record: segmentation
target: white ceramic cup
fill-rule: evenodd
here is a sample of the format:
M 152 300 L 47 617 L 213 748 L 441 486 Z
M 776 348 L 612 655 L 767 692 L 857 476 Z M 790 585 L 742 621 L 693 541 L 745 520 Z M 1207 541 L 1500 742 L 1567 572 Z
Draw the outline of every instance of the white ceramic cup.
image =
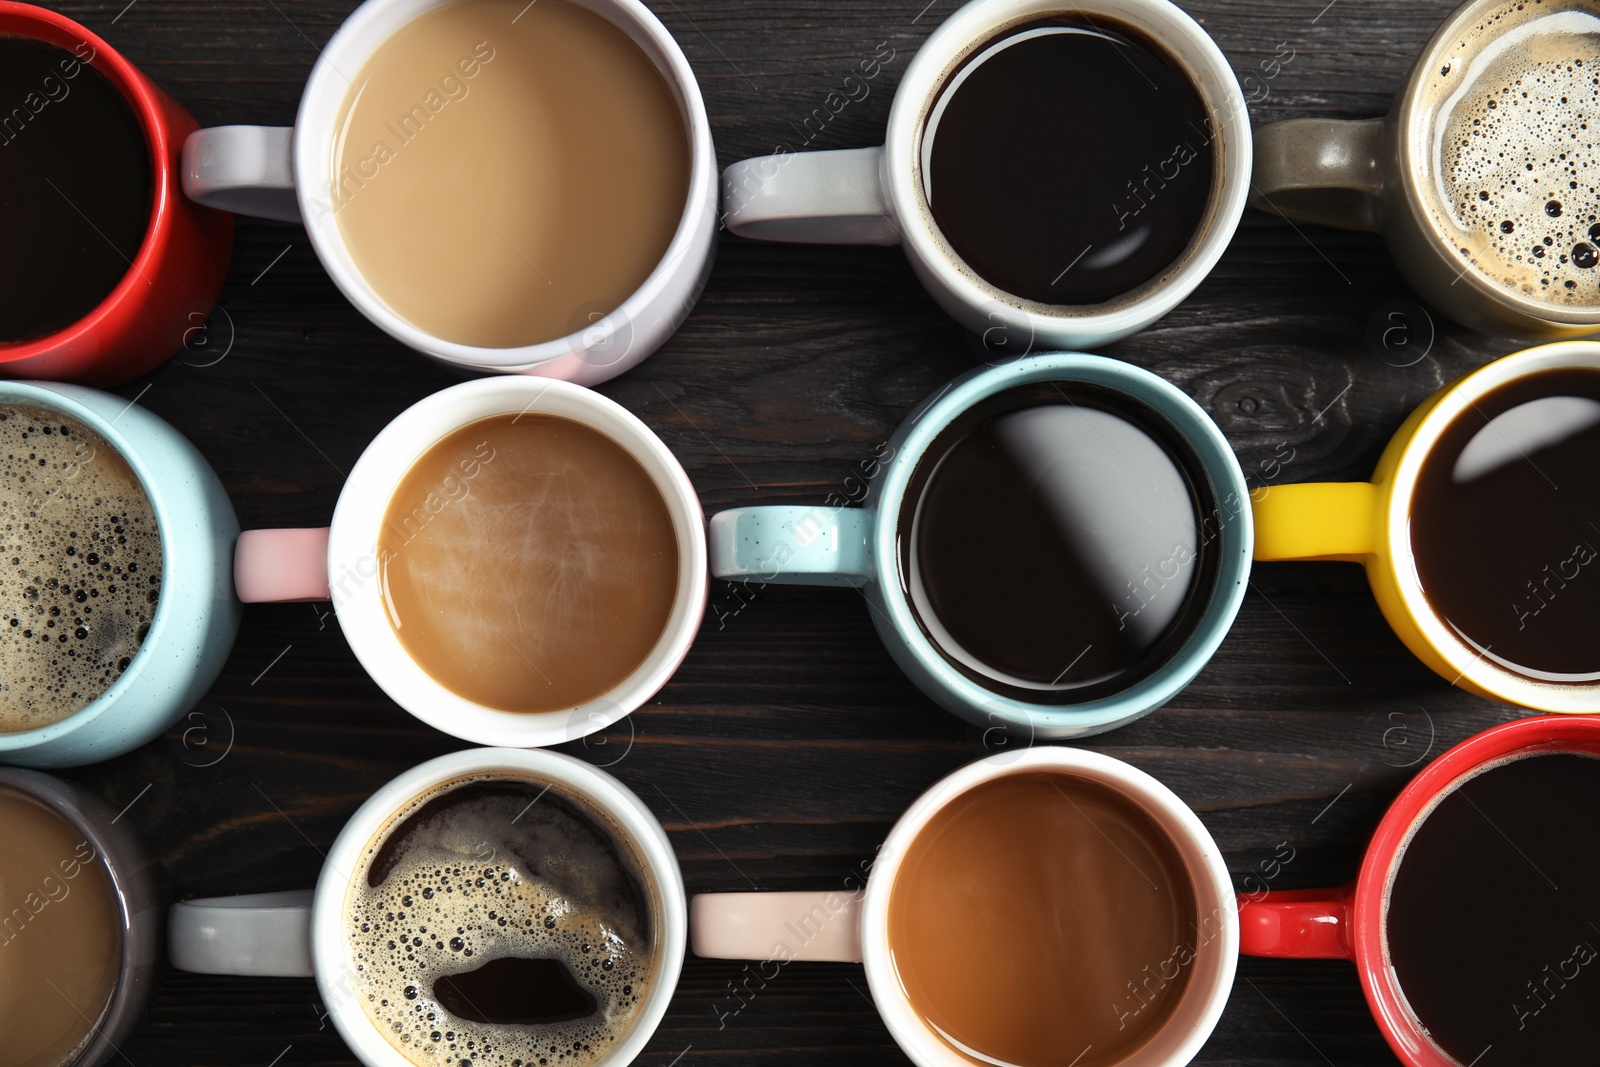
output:
M 681 970 L 687 933 L 685 892 L 675 855 L 660 823 L 634 792 L 606 772 L 559 753 L 502 749 L 469 749 L 433 759 L 405 772 L 378 790 L 353 814 L 329 850 L 315 890 L 190 900 L 171 907 L 168 924 L 168 957 L 177 968 L 198 973 L 248 976 L 315 977 L 324 1009 L 356 1057 L 368 1067 L 414 1067 L 372 1023 L 360 1005 L 361 988 L 344 923 L 345 903 L 352 879 L 364 876 L 361 856 L 374 835 L 412 799 L 434 787 L 463 776 L 502 773 L 511 778 L 540 781 L 583 799 L 613 822 L 613 829 L 627 836 L 642 859 L 659 911 L 655 973 L 635 1021 L 606 1056 L 606 1067 L 623 1067 L 642 1051 L 666 1012 Z
M 864 889 L 846 884 L 845 891 L 697 894 L 690 903 L 691 950 L 700 957 L 769 961 L 826 960 L 863 963 L 873 1000 L 893 1037 L 913 1062 L 923 1067 L 972 1067 L 973 1061 L 960 1053 L 918 1016 L 901 985 L 889 944 L 888 917 L 893 887 L 906 852 L 934 815 L 958 796 L 985 782 L 1012 775 L 1064 774 L 1105 785 L 1137 805 L 1168 834 L 1195 888 L 1198 924 L 1188 987 L 1166 1024 L 1118 1067 L 1179 1067 L 1190 1062 L 1211 1034 L 1227 1002 L 1236 969 L 1239 933 L 1235 892 L 1216 843 L 1190 808 L 1155 778 L 1117 759 L 1080 749 L 1044 747 L 986 757 L 949 774 L 917 799 L 895 825 L 874 860 Z
M 993 346 L 1013 353 L 1047 349 L 1090 350 L 1139 331 L 1167 313 L 1192 292 L 1217 263 L 1238 225 L 1247 197 L 1252 164 L 1251 135 L 1246 104 L 1232 70 L 1218 46 L 1192 18 L 1167 0 L 974 0 L 956 11 L 926 40 L 909 65 L 894 97 L 883 147 L 764 156 L 733 164 L 722 174 L 724 221 L 730 231 L 751 238 L 804 243 L 902 245 L 915 273 L 942 308 Z M 950 72 L 971 54 L 1014 26 L 1053 14 L 1118 21 L 1159 42 L 1190 75 L 1213 122 L 1219 190 L 1194 242 L 1157 283 L 1125 298 L 1085 307 L 1043 305 L 1006 292 L 981 277 L 959 257 L 937 226 L 923 190 L 922 132 Z M 997 158 L 995 166 L 1026 165 L 1027 145 L 1005 145 L 1018 159 Z
M 347 641 L 367 672 L 396 703 L 436 729 L 478 744 L 533 748 L 577 739 L 604 728 L 639 707 L 662 686 L 686 656 L 703 615 L 708 589 L 705 521 L 692 483 L 669 449 L 643 422 L 613 401 L 586 388 L 561 381 L 501 375 L 465 382 L 431 395 L 400 414 L 374 438 L 351 471 L 336 505 L 331 528 L 250 530 L 239 535 L 233 572 L 239 597 L 243 602 L 331 601 Z M 567 417 L 598 431 L 625 449 L 649 474 L 666 503 L 679 546 L 678 585 L 668 622 L 646 660 L 608 692 L 569 710 L 514 713 L 477 704 L 444 687 L 411 658 L 389 622 L 379 579 L 379 532 L 391 498 L 410 466 L 437 442 L 462 426 L 493 415 L 542 414 Z
M 344 295 L 374 323 L 397 340 L 448 365 L 472 372 L 533 374 L 593 385 L 618 375 L 651 354 L 686 318 L 710 273 L 716 235 L 716 159 L 702 95 L 688 61 L 666 28 L 639 0 L 574 0 L 622 29 L 654 63 L 673 94 L 691 145 L 689 190 L 679 224 L 664 255 L 642 285 L 616 309 L 561 338 L 507 349 L 458 344 L 418 329 L 390 308 L 362 276 L 347 247 L 331 205 L 330 186 L 334 183 L 339 114 L 354 75 L 392 34 L 422 13 L 450 0 L 365 0 L 323 48 L 306 84 L 294 127 L 222 126 L 191 133 L 183 148 L 183 190 L 195 201 L 220 209 L 286 221 L 304 221 L 309 239 L 325 268 Z

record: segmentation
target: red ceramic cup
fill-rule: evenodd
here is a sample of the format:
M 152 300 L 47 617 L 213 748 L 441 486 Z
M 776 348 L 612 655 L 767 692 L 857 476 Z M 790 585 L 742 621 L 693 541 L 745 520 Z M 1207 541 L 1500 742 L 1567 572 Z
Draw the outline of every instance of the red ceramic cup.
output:
M 1459 1063 L 1430 1040 L 1406 1000 L 1386 959 L 1384 913 L 1388 888 L 1409 833 L 1434 801 L 1467 775 L 1486 764 L 1514 754 L 1568 752 L 1600 753 L 1600 719 L 1552 715 L 1518 720 L 1488 729 L 1453 747 L 1427 766 L 1395 799 L 1374 833 L 1355 883 L 1335 889 L 1280 891 L 1239 897 L 1241 953 L 1262 957 L 1348 959 L 1354 961 L 1370 1010 L 1393 1051 L 1408 1067 L 1459 1067 Z
M 65 16 L 31 5 L 0 0 L 0 35 L 30 37 L 56 46 L 86 61 L 106 77 L 123 96 L 141 124 L 151 164 L 152 205 L 147 229 L 134 263 L 110 294 L 84 318 L 51 335 L 19 341 L 0 341 L 0 376 L 60 380 L 106 385 L 122 383 L 154 368 L 182 347 L 207 319 L 224 279 L 232 246 L 232 216 L 195 204 L 182 194 L 179 169 L 182 144 L 198 124 L 190 115 L 98 36 Z

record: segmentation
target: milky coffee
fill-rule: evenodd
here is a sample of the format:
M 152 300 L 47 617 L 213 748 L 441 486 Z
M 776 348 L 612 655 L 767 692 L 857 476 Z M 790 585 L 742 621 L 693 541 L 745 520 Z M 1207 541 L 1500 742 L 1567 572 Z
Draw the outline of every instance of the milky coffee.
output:
M 675 96 L 651 60 L 625 32 L 598 14 L 567 0 L 452 0 L 423 13 L 389 37 L 357 73 L 340 115 L 327 208 L 334 213 L 356 267 L 381 300 L 411 324 L 449 342 L 485 347 L 514 347 L 550 341 L 585 328 L 618 307 L 647 277 L 664 255 L 687 203 L 690 144 Z
M 960 794 L 935 813 L 906 849 L 887 904 L 888 942 L 896 975 L 913 1012 L 970 1064 L 1040 1067 L 1108 1067 L 1134 1062 L 1139 1049 L 1169 1024 L 1185 995 L 1197 955 L 1217 937 L 1217 917 L 1200 918 L 1193 883 L 1170 835 L 1141 805 L 1106 785 L 1067 773 L 1026 773 L 992 778 Z
M 618 687 L 648 659 L 665 631 L 677 599 L 679 544 L 667 502 L 649 473 L 628 450 L 605 434 L 573 419 L 541 413 L 516 413 L 481 418 L 446 435 L 413 463 L 393 493 L 380 530 L 378 552 L 384 605 L 396 637 L 414 661 L 440 685 L 481 706 L 518 713 L 571 710 Z
M 1491 8 L 1453 42 L 1429 77 L 1420 101 L 1427 144 L 1418 146 L 1432 173 L 1420 186 L 1436 227 L 1455 247 L 1461 260 L 1511 292 L 1559 306 L 1600 306 L 1600 158 L 1595 141 L 1600 138 L 1600 14 L 1582 0 L 1517 0 Z
M 93 1038 L 111 1002 L 121 966 L 121 918 L 111 879 L 95 848 L 79 830 L 46 805 L 20 791 L 0 787 L 0 1031 L 6 1038 L 0 1061 L 10 1067 L 55 1067 L 72 1063 Z
M 546 1065 L 581 1067 L 601 1059 L 632 1026 L 655 978 L 660 909 L 638 847 L 624 830 L 586 801 L 549 781 L 501 772 L 463 777 L 437 786 L 408 802 L 368 844 L 347 896 L 345 924 L 360 1004 L 370 1020 L 410 1062 L 427 1067 Z
M 0 404 L 0 732 L 18 732 L 46 726 L 81 710 L 108 689 L 129 666 L 152 623 L 160 590 L 162 551 L 155 513 L 136 473 L 105 438 L 75 419 L 44 407 Z

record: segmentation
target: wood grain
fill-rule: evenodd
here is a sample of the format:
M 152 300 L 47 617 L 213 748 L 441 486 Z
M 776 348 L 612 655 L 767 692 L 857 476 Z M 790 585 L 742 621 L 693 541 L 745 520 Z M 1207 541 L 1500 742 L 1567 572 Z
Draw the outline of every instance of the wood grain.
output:
M 835 885 L 872 852 L 901 810 L 940 775 L 984 753 L 981 737 L 923 697 L 890 662 L 854 592 L 764 589 L 744 604 L 719 582 L 708 619 L 684 667 L 646 708 L 570 753 L 612 767 L 667 825 L 690 891 Z M 1236 627 L 1200 679 L 1163 711 L 1085 745 L 1154 772 L 1199 811 L 1241 883 L 1284 842 L 1296 851 L 1274 887 L 1332 885 L 1351 877 L 1373 824 L 1422 759 L 1514 713 L 1451 688 L 1413 660 L 1384 624 L 1356 567 L 1335 564 L 1261 566 Z M 686 465 L 707 512 L 739 504 L 816 501 L 837 488 L 919 399 L 974 362 L 971 343 L 918 286 L 899 250 L 762 246 L 724 235 L 707 292 L 682 330 L 646 364 L 602 388 L 657 430 Z M 360 670 L 324 605 L 252 607 L 224 674 L 191 720 L 137 753 L 67 774 L 121 808 L 151 784 L 124 817 L 162 859 L 176 897 L 307 887 L 344 820 L 373 789 L 416 762 L 463 746 L 401 713 Z M 1373 343 L 1391 301 L 1415 301 L 1375 237 L 1286 223 L 1251 212 L 1212 277 L 1160 324 L 1105 351 L 1173 379 L 1214 415 L 1257 482 L 1292 450 L 1276 480 L 1365 477 L 1402 417 L 1441 383 L 1517 346 L 1434 319 L 1432 346 L 1420 361 Z M 123 390 L 188 434 L 220 472 L 245 527 L 326 523 L 344 476 L 367 442 L 398 411 L 456 378 L 382 335 L 339 296 L 296 226 L 240 220 L 233 268 L 221 301 L 233 333 L 226 357 L 210 366 L 228 333 Z M 787 0 L 651 0 L 690 58 L 705 93 L 721 163 L 786 147 L 841 148 L 880 143 L 893 89 L 920 40 L 957 6 L 954 0 Z M 354 6 L 350 0 L 71 0 L 59 4 L 147 70 L 204 123 L 289 123 L 316 52 Z M 1451 0 L 1189 0 L 1254 94 L 1254 120 L 1380 114 Z M 859 1065 L 905 1062 L 868 1002 L 860 967 L 792 964 L 735 1015 L 738 964 L 688 959 L 674 1004 L 643 1061 L 663 1065 Z M 121 1051 L 132 1067 L 352 1064 L 308 981 L 200 978 L 168 971 L 146 1024 Z M 1245 960 L 1224 1019 L 1197 1063 L 1239 1066 L 1392 1064 L 1347 964 Z M 866 95 L 806 138 L 805 116 L 880 46 L 895 52 Z M 1294 58 L 1269 79 L 1260 65 L 1288 47 Z

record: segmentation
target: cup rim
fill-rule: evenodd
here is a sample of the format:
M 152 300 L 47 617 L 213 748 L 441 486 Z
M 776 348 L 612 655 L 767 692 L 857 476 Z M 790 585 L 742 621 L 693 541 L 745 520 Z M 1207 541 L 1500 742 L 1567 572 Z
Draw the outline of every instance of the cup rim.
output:
M 667 29 L 641 0 L 574 0 L 626 33 L 651 60 L 681 107 L 690 153 L 686 198 L 670 243 L 644 281 L 604 318 L 547 341 L 504 349 L 449 342 L 411 324 L 389 306 L 358 273 L 335 218 L 318 204 L 326 185 L 328 144 L 314 143 L 302 134 L 326 100 L 338 108 L 350 85 L 332 57 L 355 51 L 364 64 L 395 31 L 377 31 L 389 8 L 403 4 L 414 9 L 403 23 L 448 0 L 364 0 L 344 21 L 317 58 L 302 93 L 293 134 L 292 162 L 297 198 L 308 238 L 323 266 L 346 299 L 380 329 L 407 346 L 454 366 L 480 373 L 535 373 L 565 357 L 585 358 L 593 335 L 606 343 L 634 324 L 649 321 L 651 307 L 669 293 L 681 264 L 693 261 L 700 234 L 716 204 L 718 175 L 709 121 L 700 87 L 685 54 Z M 598 367 L 624 369 L 632 363 L 626 353 Z M 319 209 L 330 217 L 317 222 Z
M 987 756 L 955 770 L 920 795 L 897 821 L 877 853 L 863 898 L 860 917 L 862 957 L 874 1003 L 894 1039 L 919 1067 L 971 1067 L 971 1061 L 956 1052 L 926 1026 L 911 1007 L 898 977 L 888 937 L 888 916 L 894 881 L 907 850 L 930 819 L 957 797 L 986 782 L 1012 775 L 1054 772 L 1081 776 L 1108 786 L 1142 809 L 1166 831 L 1183 859 L 1197 898 L 1197 918 L 1209 911 L 1219 919 L 1220 930 L 1197 949 L 1195 967 L 1204 953 L 1213 985 L 1205 994 L 1208 1002 L 1181 1042 L 1162 1062 L 1186 1065 L 1209 1038 L 1226 1006 L 1233 983 L 1239 951 L 1239 923 L 1232 880 L 1216 842 L 1192 809 L 1160 780 L 1122 760 L 1088 750 L 1059 746 L 1045 746 Z M 1139 1064 L 1144 1046 L 1132 1055 Z
M 53 10 L 11 0 L 0 0 L 0 29 L 72 51 L 65 41 L 73 38 L 94 48 L 94 57 L 85 63 L 104 75 L 136 117 L 149 159 L 151 199 L 144 235 L 131 264 L 112 289 L 85 315 L 49 335 L 10 341 L 0 339 L 0 367 L 35 357 L 42 353 L 88 345 L 89 336 L 104 329 L 107 321 L 137 298 L 147 286 L 145 279 L 159 272 L 157 261 L 170 241 L 175 223 L 173 145 L 158 92 L 136 67 L 106 41 L 76 21 Z
M 967 308 L 994 308 L 992 316 L 1027 330 L 1030 337 L 1048 338 L 1068 329 L 1086 336 L 1123 336 L 1172 310 L 1208 276 L 1224 253 L 1242 217 L 1249 191 L 1252 160 L 1252 136 L 1247 107 L 1232 68 L 1216 43 L 1192 17 L 1168 0 L 1093 0 L 1088 6 L 1145 30 L 1188 72 L 1203 103 L 1211 107 L 1225 152 L 1218 168 L 1218 190 L 1205 232 L 1189 247 L 1176 270 L 1164 269 L 1165 279 L 1144 283 L 1152 288 L 1134 297 L 1105 305 L 1058 305 L 1076 311 L 1066 314 L 1041 310 L 1049 307 L 1004 292 L 966 266 L 940 233 L 922 192 L 919 144 L 925 115 L 936 101 L 950 67 L 1006 27 L 1042 15 L 1083 10 L 1060 0 L 971 0 L 948 17 L 918 49 L 893 97 L 883 153 L 884 192 L 901 242 L 909 256 Z
M 1426 641 L 1464 679 L 1477 688 L 1515 704 L 1540 711 L 1579 713 L 1600 711 L 1600 684 L 1540 683 L 1489 662 L 1457 636 L 1430 605 L 1421 587 L 1410 539 L 1409 516 L 1421 466 L 1447 428 L 1488 391 L 1533 373 L 1563 367 L 1600 368 L 1600 341 L 1557 341 L 1514 352 L 1486 364 L 1448 386 L 1417 423 L 1388 479 L 1389 490 L 1385 502 L 1383 537 L 1385 565 L 1410 619 Z
M 564 381 L 540 377 L 496 376 L 460 383 L 425 397 L 394 418 L 369 444 L 349 474 L 333 513 L 327 556 L 330 590 L 340 625 L 353 652 L 373 681 L 407 712 L 441 732 L 478 744 L 539 747 L 579 739 L 611 725 L 639 707 L 663 686 L 688 653 L 702 619 L 709 585 L 704 516 L 693 486 L 671 451 L 643 421 L 604 395 Z M 550 410 L 540 404 L 560 407 L 552 413 L 580 421 L 621 445 L 651 477 L 673 518 L 679 553 L 678 589 L 667 624 L 647 658 L 609 691 L 566 711 L 521 712 L 492 708 L 468 700 L 430 677 L 405 651 L 388 620 L 376 579 L 376 535 L 399 478 L 443 436 L 475 420 L 497 414 Z M 384 481 L 383 507 L 374 509 L 363 499 L 373 478 Z M 621 441 L 608 425 L 623 427 L 630 437 Z M 354 591 L 343 592 L 354 575 Z
M 47 745 L 81 729 L 108 712 L 141 677 L 169 625 L 168 621 L 173 610 L 167 591 L 176 587 L 173 571 L 175 553 L 171 538 L 170 506 L 146 462 L 115 426 L 115 420 L 106 420 L 77 399 L 78 392 L 91 392 L 85 387 L 53 382 L 0 381 L 0 400 L 21 399 L 26 402 L 61 410 L 105 438 L 135 474 L 152 509 L 162 545 L 161 592 L 145 636 L 127 667 L 104 692 L 77 711 L 44 726 L 24 731 L 0 732 L 0 754 Z
M 361 852 L 394 813 L 425 790 L 456 778 L 500 772 L 544 779 L 579 794 L 614 820 L 630 835 L 659 890 L 661 931 L 657 946 L 658 968 L 649 999 L 625 1035 L 604 1058 L 607 1064 L 623 1065 L 639 1054 L 657 1029 L 668 1008 L 680 975 L 688 940 L 687 898 L 676 857 L 660 821 L 634 792 L 611 774 L 573 757 L 543 749 L 471 748 L 431 759 L 402 773 L 378 789 L 352 814 L 329 849 L 314 892 L 311 921 L 312 961 L 319 992 L 336 1028 L 358 1058 L 371 1067 L 415 1067 L 370 1021 L 359 1004 L 343 940 L 342 915 L 350 881 L 360 868 Z
M 1136 365 L 1084 353 L 1059 352 L 1037 354 L 991 368 L 978 368 L 956 379 L 905 420 L 896 458 L 869 504 L 875 511 L 871 532 L 873 580 L 894 635 L 975 723 L 992 726 L 994 718 L 1055 736 L 1092 733 L 1120 725 L 1160 707 L 1186 686 L 1212 658 L 1236 618 L 1248 584 L 1253 546 L 1253 524 L 1243 472 L 1222 431 L 1198 403 L 1172 383 Z M 1081 382 L 1101 386 L 1132 399 L 1165 423 L 1192 448 L 1208 481 L 1218 512 L 1231 511 L 1218 530 L 1219 567 L 1207 607 L 1180 648 L 1150 675 L 1110 695 L 1076 704 L 1036 704 L 995 693 L 956 669 L 927 637 L 907 601 L 898 573 L 897 530 L 905 492 L 926 450 L 949 425 L 981 400 L 1016 387 L 1039 381 Z
M 1358 875 L 1350 911 L 1350 946 L 1368 1006 L 1394 1052 L 1411 1067 L 1458 1067 L 1457 1061 L 1426 1036 L 1422 1023 L 1409 1006 L 1387 957 L 1386 914 L 1393 881 L 1409 839 L 1443 797 L 1467 776 L 1504 757 L 1533 753 L 1584 750 L 1600 755 L 1600 719 L 1542 715 L 1500 723 L 1463 740 L 1440 755 L 1411 780 L 1390 805 L 1367 846 Z
M 1410 179 L 1401 185 L 1408 209 L 1421 232 L 1427 235 L 1443 263 L 1458 265 L 1453 237 L 1444 232 L 1416 189 L 1419 183 L 1433 179 L 1432 150 L 1419 151 L 1419 141 L 1425 138 L 1428 110 L 1424 99 L 1431 75 L 1466 30 L 1489 10 L 1507 5 L 1507 0 L 1468 0 L 1446 17 L 1422 48 L 1395 103 L 1394 113 L 1399 135 L 1396 139 L 1397 171 Z M 1474 293 L 1487 302 L 1508 308 L 1525 317 L 1570 326 L 1600 325 L 1600 306 L 1568 307 L 1532 298 L 1497 284 L 1469 264 L 1452 284 L 1466 283 Z

